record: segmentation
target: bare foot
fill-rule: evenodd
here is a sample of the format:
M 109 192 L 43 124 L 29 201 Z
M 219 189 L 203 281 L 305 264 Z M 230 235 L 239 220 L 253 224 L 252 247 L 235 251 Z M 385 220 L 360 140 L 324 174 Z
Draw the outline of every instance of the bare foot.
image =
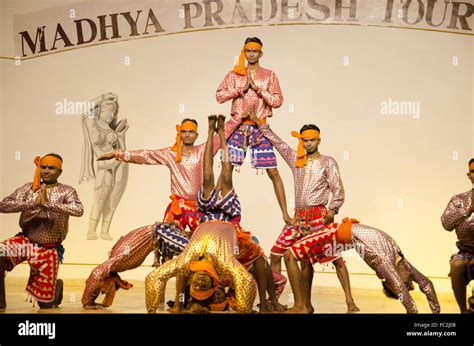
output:
M 93 304 L 84 306 L 83 308 L 86 310 L 94 310 L 105 309 L 105 308 L 102 304 L 94 303 Z
M 203 313 L 205 314 L 210 313 L 210 310 L 207 308 L 199 304 L 193 303 L 189 311 L 191 313 L 198 313 L 202 314 Z
M 265 302 L 263 304 L 259 304 L 259 313 L 261 314 L 272 313 L 274 312 L 271 305 Z
M 218 132 L 223 131 L 224 131 L 225 117 L 225 116 L 221 114 L 218 116 L 217 125 L 217 130 Z
M 356 305 L 355 302 L 348 302 L 347 305 L 348 309 L 348 313 L 357 312 L 361 311 L 360 310 Z
M 176 314 L 181 314 L 182 312 L 182 307 L 180 306 L 173 306 L 175 307 L 171 307 L 167 310 L 169 313 Z
M 100 233 L 100 237 L 104 240 L 113 240 L 113 238 L 107 233 Z
M 98 239 L 97 233 L 95 232 L 88 232 L 87 234 L 87 238 L 85 239 L 90 240 L 94 240 Z
M 309 314 L 313 312 L 308 311 L 308 309 L 306 307 L 300 308 L 294 307 L 283 311 L 282 313 L 295 314 Z
M 271 305 L 274 311 L 277 312 L 281 312 L 288 309 L 288 306 L 286 305 L 281 304 L 277 301 L 273 302 L 272 301 Z
M 216 130 L 217 116 L 215 115 L 209 115 L 208 118 L 208 130 L 210 134 L 213 134 Z

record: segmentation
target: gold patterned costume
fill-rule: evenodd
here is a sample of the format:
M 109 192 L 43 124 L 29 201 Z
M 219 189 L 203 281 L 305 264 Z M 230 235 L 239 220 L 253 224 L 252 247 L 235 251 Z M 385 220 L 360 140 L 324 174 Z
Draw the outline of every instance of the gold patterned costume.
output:
M 178 276 L 189 277 L 191 273 L 188 264 L 199 259 L 203 247 L 205 247 L 206 255 L 212 262 L 221 280 L 231 282 L 235 289 L 237 304 L 237 313 L 251 313 L 256 294 L 256 284 L 251 274 L 239 263 L 235 257 L 239 252 L 236 227 L 230 221 L 240 215 L 240 205 L 233 189 L 224 197 L 214 191 L 207 200 L 202 199 L 202 189 L 198 198 L 198 206 L 205 205 L 205 209 L 213 213 L 205 213 L 209 221 L 201 222 L 183 252 L 177 257 L 159 267 L 147 275 L 145 282 L 146 298 L 146 305 L 148 313 L 155 313 L 159 304 L 167 282 L 170 278 Z M 216 215 L 216 209 L 221 209 L 221 215 Z

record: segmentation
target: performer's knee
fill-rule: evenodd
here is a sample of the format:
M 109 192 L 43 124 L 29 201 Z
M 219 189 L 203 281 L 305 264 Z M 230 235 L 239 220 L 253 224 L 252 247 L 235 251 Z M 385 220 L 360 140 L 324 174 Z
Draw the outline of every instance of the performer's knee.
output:
M 339 258 L 338 258 L 332 262 L 336 270 L 343 268 L 345 266 L 345 262 L 343 258 L 341 257 Z
M 289 249 L 285 251 L 283 255 L 285 262 L 285 263 L 292 262 L 296 261 L 296 259 L 294 255 L 293 254 L 290 249 Z
M 270 253 L 270 260 L 272 265 L 277 264 L 279 264 L 281 261 L 281 256 L 276 255 L 272 253 L 271 255 Z
M 459 259 L 453 259 L 450 263 L 450 276 L 455 277 L 464 276 L 466 273 L 467 269 L 467 265 L 466 261 Z
M 268 175 L 269 176 L 271 180 L 278 180 L 280 177 L 279 172 L 277 168 L 270 168 L 266 170 Z

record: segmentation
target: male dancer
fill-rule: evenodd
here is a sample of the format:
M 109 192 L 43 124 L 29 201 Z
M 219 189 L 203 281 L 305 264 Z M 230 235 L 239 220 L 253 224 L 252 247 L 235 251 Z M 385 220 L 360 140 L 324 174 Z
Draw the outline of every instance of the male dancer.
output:
M 213 144 L 212 137 L 216 129 L 216 116 L 209 116 L 209 132 L 204 155 L 204 175 L 203 184 L 198 195 L 198 207 L 202 213 L 200 223 L 183 252 L 178 256 L 159 267 L 147 275 L 145 282 L 147 312 L 155 313 L 160 302 L 166 282 L 173 276 L 190 277 L 190 264 L 204 257 L 213 267 L 221 280 L 231 282 L 235 288 L 238 312 L 245 313 L 251 313 L 256 292 L 254 279 L 235 257 L 238 248 L 237 235 L 235 223 L 240 221 L 240 203 L 232 185 L 232 168 L 230 163 L 227 159 L 227 145 L 224 132 L 224 116 L 219 116 L 218 125 L 218 133 L 221 139 L 220 146 L 223 151 L 222 164 L 222 170 L 217 184 L 215 186 L 213 168 Z M 179 279 L 177 292 L 184 292 L 184 287 Z M 206 284 L 202 291 L 207 295 L 208 288 Z M 207 273 L 201 273 L 202 280 L 210 281 L 203 277 Z
M 263 54 L 261 40 L 255 36 L 246 39 L 240 55 L 238 64 L 226 76 L 219 86 L 216 95 L 217 102 L 221 104 L 232 99 L 231 117 L 241 116 L 252 108 L 256 112 L 257 116 L 261 121 L 266 122 L 266 118 L 272 116 L 272 109 L 280 107 L 284 101 L 276 74 L 272 71 L 261 67 L 259 61 Z M 287 211 L 286 199 L 284 186 L 278 171 L 276 159 L 272 146 L 266 138 L 262 135 L 253 121 L 247 119 L 232 135 L 228 140 L 231 163 L 235 166 L 243 165 L 248 146 L 251 151 L 252 167 L 259 169 L 265 169 L 273 184 L 275 193 L 286 224 L 292 220 Z M 244 66 L 247 59 L 248 65 Z
M 474 215 L 473 217 L 474 207 L 474 158 L 469 161 L 467 176 L 473 185 L 471 190 L 456 195 L 452 197 L 441 217 L 441 221 L 444 228 L 448 231 L 455 229 L 458 240 L 456 244 L 459 250 L 457 254 L 452 255 L 450 261 L 450 274 L 453 291 L 461 313 L 467 313 L 469 310 L 466 304 L 466 287 L 473 278 L 474 272 Z
M 171 147 L 154 150 L 142 150 L 128 151 L 118 150 L 104 155 L 97 160 L 105 160 L 114 158 L 119 161 L 130 163 L 152 165 L 164 165 L 168 167 L 170 171 L 171 187 L 171 202 L 166 209 L 163 222 L 177 222 L 185 232 L 188 226 L 191 235 L 198 225 L 199 219 L 196 203 L 198 192 L 203 182 L 202 162 L 204 154 L 205 144 L 195 146 L 194 144 L 198 137 L 198 129 L 197 120 L 186 118 L 176 128 L 177 131 L 175 144 Z M 226 139 L 235 130 L 241 121 L 241 117 L 234 117 L 225 123 L 225 133 Z M 215 150 L 213 152 L 215 155 L 219 147 L 219 136 L 213 136 Z M 158 252 L 155 255 L 155 266 L 159 265 Z
M 133 285 L 125 281 L 120 278 L 119 273 L 136 268 L 141 265 L 149 254 L 160 246 L 165 249 L 165 253 L 170 257 L 176 256 L 183 251 L 189 240 L 189 235 L 182 230 L 181 227 L 173 222 L 157 222 L 154 224 L 142 227 L 132 231 L 119 239 L 110 252 L 109 257 L 105 262 L 94 268 L 86 282 L 86 284 L 82 298 L 82 304 L 85 309 L 95 309 L 103 307 L 108 307 L 112 305 L 116 290 L 121 289 L 130 289 Z M 102 303 L 95 303 L 100 293 L 106 293 Z
M 432 282 L 420 272 L 406 259 L 397 243 L 387 233 L 375 228 L 360 224 L 358 220 L 345 218 L 340 225 L 333 223 L 324 226 L 322 230 L 315 231 L 300 239 L 285 251 L 285 263 L 287 267 L 290 282 L 295 298 L 294 308 L 285 311 L 289 313 L 310 313 L 307 307 L 311 303 L 306 301 L 307 297 L 303 292 L 302 277 L 297 261 L 309 261 L 313 264 L 319 262 L 321 257 L 331 256 L 337 252 L 337 244 L 350 244 L 363 259 L 376 273 L 382 281 L 383 288 L 387 295 L 399 299 L 406 309 L 407 313 L 417 313 L 417 306 L 408 291 L 414 289 L 412 281 L 418 283 L 420 289 L 427 297 L 432 313 L 440 313 L 440 306 Z
M 204 156 L 205 143 L 196 146 L 195 143 L 198 137 L 198 125 L 196 120 L 187 118 L 175 127 L 177 131 L 175 144 L 171 147 L 154 150 L 137 150 L 133 151 L 129 150 L 119 150 L 103 155 L 99 160 L 110 159 L 114 158 L 120 161 L 130 163 L 152 165 L 166 165 L 170 171 L 171 187 L 172 193 L 170 197 L 172 201 L 168 206 L 165 212 L 164 222 L 174 221 L 178 223 L 185 231 L 187 226 L 191 233 L 195 230 L 198 224 L 199 216 L 197 210 L 196 203 L 198 191 L 202 184 L 203 177 L 202 166 L 203 154 Z M 225 125 L 225 134 L 226 138 L 238 127 L 241 121 L 238 117 L 230 119 Z M 219 136 L 213 136 L 214 146 L 214 154 L 218 151 L 219 145 Z
M 289 166 L 293 172 L 295 191 L 296 226 L 288 225 L 282 231 L 271 251 L 271 262 L 274 270 L 281 272 L 281 257 L 290 246 L 310 232 L 323 228 L 325 224 L 331 224 L 334 220 L 334 215 L 337 214 L 344 201 L 344 190 L 336 161 L 332 157 L 320 154 L 318 148 L 320 141 L 320 129 L 315 125 L 306 125 L 301 128 L 300 133 L 292 132 L 292 135 L 299 139 L 298 151 L 293 150 L 272 131 L 267 124 L 262 124 L 254 112 L 250 112 L 249 116 L 257 125 L 262 133 L 278 151 Z M 337 274 L 345 293 L 347 306 L 349 312 L 359 311 L 353 300 L 347 268 L 343 259 L 336 255 L 331 257 L 320 258 L 320 263 L 331 261 L 335 264 Z M 304 294 L 308 303 L 307 309 L 310 313 L 314 310 L 311 304 L 311 291 L 313 275 L 313 268 L 307 263 L 302 262 Z M 333 197 L 329 200 L 330 193 Z
M 10 271 L 18 264 L 28 260 L 31 269 L 26 291 L 37 301 L 40 308 L 50 308 L 59 306 L 62 300 L 62 294 L 63 284 L 61 279 L 57 280 L 59 265 L 62 261 L 64 249 L 61 244 L 67 236 L 69 216 L 81 217 L 83 213 L 83 206 L 74 188 L 62 184 L 57 181 L 62 172 L 63 159 L 59 155 L 51 153 L 42 157 L 36 157 L 34 161 L 36 168 L 33 183 L 25 184 L 0 202 L 0 213 L 13 213 L 20 212 L 20 226 L 22 231 L 16 235 L 0 243 L 0 309 L 6 309 L 5 288 L 5 272 Z

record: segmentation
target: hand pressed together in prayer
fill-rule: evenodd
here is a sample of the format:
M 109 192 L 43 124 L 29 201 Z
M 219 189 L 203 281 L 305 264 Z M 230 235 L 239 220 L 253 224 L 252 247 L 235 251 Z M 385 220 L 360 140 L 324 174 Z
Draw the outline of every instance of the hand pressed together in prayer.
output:
M 245 85 L 242 90 L 242 93 L 246 93 L 250 88 L 251 86 L 249 78 L 247 78 L 247 81 Z
M 243 93 L 246 93 L 250 88 L 254 90 L 255 91 L 257 91 L 257 88 L 250 72 L 251 71 L 247 71 L 247 81 L 245 85 L 242 90 Z
M 247 76 L 248 76 L 247 83 L 250 83 L 250 87 L 256 92 L 257 92 L 257 87 L 252 77 L 252 75 L 250 71 L 248 71 Z
M 43 184 L 40 188 L 38 196 L 35 202 L 36 205 L 38 206 L 42 206 L 46 203 L 48 202 L 47 192 L 45 184 L 44 186 Z

